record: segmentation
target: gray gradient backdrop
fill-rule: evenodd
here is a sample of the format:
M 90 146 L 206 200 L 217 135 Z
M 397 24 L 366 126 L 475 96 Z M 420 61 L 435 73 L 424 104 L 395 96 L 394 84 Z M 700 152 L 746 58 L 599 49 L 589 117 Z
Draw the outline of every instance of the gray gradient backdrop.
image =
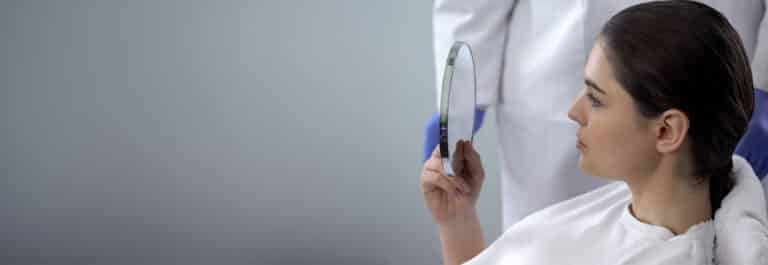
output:
M 435 109 L 431 29 L 431 1 L 306 1 L 40 0 L 18 1 L 0 0 L 0 264 L 440 264 L 439 241 L 418 189 L 423 123 Z M 500 234 L 499 184 L 496 154 L 495 116 L 490 114 L 477 144 L 489 173 L 479 208 L 488 243 Z

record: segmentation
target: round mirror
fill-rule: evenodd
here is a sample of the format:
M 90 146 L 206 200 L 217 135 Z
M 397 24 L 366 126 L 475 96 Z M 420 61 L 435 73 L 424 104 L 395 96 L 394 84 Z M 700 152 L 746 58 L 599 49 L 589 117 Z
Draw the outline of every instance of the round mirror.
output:
M 455 176 L 454 159 L 458 142 L 463 140 L 471 144 L 473 136 L 473 132 L 476 104 L 476 85 L 475 66 L 470 47 L 465 42 L 457 42 L 452 45 L 446 60 L 441 90 L 440 109 L 440 152 L 445 173 L 449 176 Z

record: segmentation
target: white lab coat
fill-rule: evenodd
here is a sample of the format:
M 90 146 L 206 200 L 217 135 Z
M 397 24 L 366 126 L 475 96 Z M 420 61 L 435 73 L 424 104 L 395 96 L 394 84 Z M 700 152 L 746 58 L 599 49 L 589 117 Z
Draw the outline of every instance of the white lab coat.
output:
M 458 39 L 471 45 L 476 64 L 478 93 L 476 102 L 483 107 L 495 107 L 498 131 L 504 229 L 534 211 L 592 189 L 604 183 L 593 177 L 584 176 L 577 168 L 578 153 L 575 147 L 577 124 L 567 119 L 567 111 L 583 85 L 583 70 L 587 56 L 603 24 L 613 15 L 624 8 L 645 1 L 614 0 L 434 0 L 434 46 L 438 85 L 441 81 L 445 58 L 452 43 Z M 740 34 L 752 63 L 756 87 L 768 89 L 768 22 L 764 18 L 767 0 L 743 0 L 727 1 L 709 0 L 704 2 L 723 12 Z
M 762 182 L 763 186 L 766 196 L 766 201 L 768 201 L 768 176 L 766 176 L 764 177 Z

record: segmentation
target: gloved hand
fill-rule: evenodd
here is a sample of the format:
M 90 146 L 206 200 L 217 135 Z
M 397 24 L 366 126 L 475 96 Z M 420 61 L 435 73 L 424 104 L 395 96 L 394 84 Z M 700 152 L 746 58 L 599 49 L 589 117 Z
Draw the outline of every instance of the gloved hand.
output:
M 747 131 L 740 141 L 736 148 L 735 153 L 745 158 L 753 168 L 756 174 L 761 180 L 768 175 L 768 92 L 759 89 L 755 89 L 755 105 L 753 115 L 749 124 Z
M 422 163 L 429 159 L 432 153 L 435 148 L 439 143 L 439 120 L 440 116 L 439 113 L 436 113 L 428 120 L 426 126 L 425 124 L 424 137 L 423 158 Z M 473 133 L 475 133 L 481 128 L 485 112 L 486 111 L 478 108 L 475 112 L 475 116 L 473 129 Z

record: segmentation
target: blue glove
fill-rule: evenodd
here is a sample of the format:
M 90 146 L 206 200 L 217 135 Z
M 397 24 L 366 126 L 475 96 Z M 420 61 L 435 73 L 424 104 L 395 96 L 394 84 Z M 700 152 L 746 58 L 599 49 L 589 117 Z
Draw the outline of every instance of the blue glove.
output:
M 747 131 L 740 141 L 736 148 L 735 153 L 745 158 L 753 168 L 757 176 L 762 180 L 768 173 L 768 93 L 759 89 L 755 89 L 755 105 L 753 115 L 749 124 Z
M 440 117 L 439 113 L 435 113 L 427 122 L 424 132 L 424 140 L 423 158 L 422 162 L 423 162 L 430 158 L 431 155 L 435 148 L 439 143 L 439 121 Z M 485 111 L 479 109 L 475 111 L 475 115 L 473 133 L 475 133 L 481 128 L 485 112 Z

